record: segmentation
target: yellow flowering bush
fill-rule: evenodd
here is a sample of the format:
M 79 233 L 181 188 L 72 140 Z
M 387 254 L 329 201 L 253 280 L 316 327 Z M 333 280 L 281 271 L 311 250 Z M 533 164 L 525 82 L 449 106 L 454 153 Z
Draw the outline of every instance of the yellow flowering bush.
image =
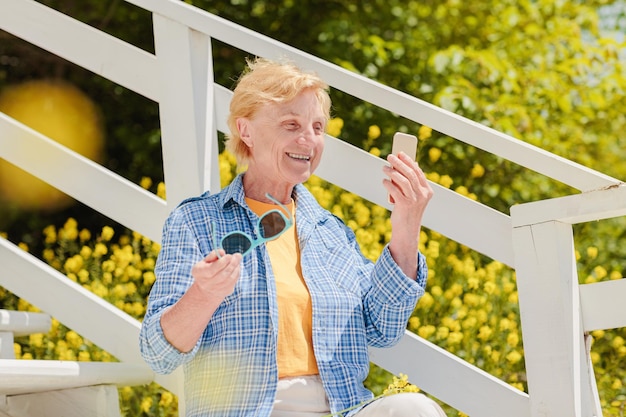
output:
M 484 257 L 434 231 L 423 230 L 420 237 L 420 251 L 426 256 L 429 269 L 428 286 L 408 323 L 408 329 L 521 390 L 527 390 L 517 290 L 514 271 L 501 263 Z M 155 280 L 154 267 L 160 245 L 132 231 L 117 231 L 107 225 L 99 231 L 82 230 L 77 221 L 71 217 L 61 227 L 49 226 L 43 230 L 42 239 L 46 247 L 40 257 L 69 278 L 141 321 L 145 312 L 147 295 Z M 392 234 L 388 211 L 313 175 L 305 185 L 321 205 L 342 219 L 354 230 L 362 250 L 369 259 L 376 260 Z M 626 376 L 626 334 L 620 329 L 593 332 L 594 343 L 592 357 L 604 410 L 607 416 L 617 416 L 626 399 L 626 389 L 623 383 Z M 113 357 L 54 319 L 49 334 L 16 338 L 15 357 L 22 359 L 52 359 L 90 361 L 116 361 Z M 120 387 L 120 401 L 123 416 L 174 416 L 177 412 L 177 399 L 173 394 L 155 384 L 144 387 Z M 623 278 L 621 270 L 607 268 L 599 263 L 598 248 L 591 246 L 578 251 L 576 255 L 581 266 L 581 277 L 586 282 Z M 367 384 L 377 395 L 420 390 L 408 382 L 406 375 L 394 376 L 373 365 Z M 223 186 L 236 176 L 235 158 L 227 152 L 220 155 L 220 169 Z M 0 301 L 4 308 L 35 311 L 35 307 L 0 288 Z M 454 183 L 449 176 L 436 173 L 427 173 L 428 179 L 450 189 Z M 379 129 L 370 126 L 368 134 L 373 141 L 379 133 Z M 443 404 L 449 416 L 465 415 Z M 158 184 L 158 195 L 164 196 L 164 184 Z M 144 179 L 141 184 L 147 188 L 152 186 L 151 180 Z M 431 132 L 425 127 L 419 135 L 427 137 Z M 480 169 L 476 168 L 474 175 L 479 177 Z M 333 128 L 340 131 L 338 120 Z

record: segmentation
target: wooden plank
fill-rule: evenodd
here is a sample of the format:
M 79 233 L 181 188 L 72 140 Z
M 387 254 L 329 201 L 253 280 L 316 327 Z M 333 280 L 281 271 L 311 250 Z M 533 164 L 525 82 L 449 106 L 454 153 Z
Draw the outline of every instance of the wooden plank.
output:
M 0 285 L 16 295 L 28 301 L 108 352 L 121 361 L 145 365 L 140 353 L 138 341 L 140 326 L 138 321 L 109 303 L 103 300 L 43 262 L 4 239 L 0 237 L 0 265 L 4 266 L 0 279 Z M 154 380 L 174 393 L 182 397 L 182 368 L 169 375 L 157 375 Z M 67 303 L 59 303 L 58 300 L 72 300 Z
M 198 65 L 194 65 L 194 53 L 207 54 L 200 42 L 194 42 L 191 30 L 179 23 L 158 15 L 154 15 L 155 47 L 158 64 L 159 78 L 163 80 L 160 108 L 164 172 L 168 204 L 170 211 L 184 199 L 203 193 L 204 167 L 205 122 L 203 118 L 206 114 L 197 114 L 196 111 L 206 112 L 207 105 L 195 108 L 202 101 L 206 101 L 206 93 L 196 93 L 195 88 L 203 89 L 202 84 L 207 85 L 207 80 L 202 80 L 202 71 L 207 77 L 205 65 L 204 70 Z M 197 80 L 201 85 L 193 84 Z
M 39 333 L 48 333 L 51 327 L 51 319 L 48 314 L 32 312 L 18 311 L 13 311 L 2 309 L 0 309 L 0 331 L 12 332 L 16 337 Z
M 129 2 L 160 15 L 163 15 L 219 40 L 255 55 L 276 59 L 287 58 L 304 67 L 315 71 L 333 87 L 399 115 L 419 123 L 471 145 L 502 157 L 580 190 L 586 191 L 613 184 L 618 180 L 578 164 L 446 110 L 345 69 L 214 15 L 181 2 L 146 0 L 130 0 Z
M 155 101 L 159 100 L 160 94 L 159 81 L 156 77 L 155 67 L 156 61 L 154 55 L 43 5 L 33 0 L 1 0 L 0 5 L 0 28 L 33 44 Z
M 162 225 L 168 213 L 165 201 L 113 172 L 37 132 L 0 112 L 0 156 L 19 167 L 114 220 L 146 236 L 156 242 L 160 242 L 161 238 Z
M 421 389 L 460 411 L 472 416 L 491 417 L 531 417 L 528 395 L 439 347 L 407 331 L 401 341 L 395 347 L 382 349 L 370 347 L 370 357 L 371 361 L 395 374 L 403 373 L 407 375 L 410 381 Z
M 511 208 L 512 222 L 513 227 L 518 227 L 536 224 L 546 221 L 557 221 L 572 224 L 601 220 L 622 216 L 626 216 L 626 184 L 621 182 L 611 186 L 579 194 L 539 201 L 516 205 Z
M 0 359 L 0 393 L 6 395 L 15 395 L 56 390 L 73 388 L 92 385 L 113 384 L 122 387 L 148 384 L 154 380 L 154 374 L 146 365 L 110 362 L 86 362 L 47 360 L 30 360 Z
M 514 229 L 513 233 L 521 322 L 529 393 L 531 400 L 531 415 L 536 416 L 546 415 L 576 417 L 593 415 L 596 404 L 594 397 L 595 381 L 592 377 L 593 371 L 587 359 L 579 301 L 577 272 L 574 256 L 574 245 L 571 225 L 555 222 L 547 222 L 538 225 Z
M 583 315 L 584 331 L 589 332 L 594 330 L 607 329 L 626 327 L 626 305 L 623 300 L 626 300 L 626 279 L 622 279 L 617 280 L 605 281 L 589 284 L 580 285 L 580 299 Z

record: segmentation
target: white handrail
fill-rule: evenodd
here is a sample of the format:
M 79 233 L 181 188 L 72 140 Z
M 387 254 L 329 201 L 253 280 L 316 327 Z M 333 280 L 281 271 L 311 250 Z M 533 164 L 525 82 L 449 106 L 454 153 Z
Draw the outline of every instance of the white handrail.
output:
M 389 369 L 407 374 L 423 388 L 463 411 L 476 415 L 539 416 L 543 403 L 581 417 L 595 408 L 593 378 L 585 353 L 582 331 L 625 324 L 611 316 L 623 313 L 620 295 L 626 291 L 623 281 L 578 287 L 571 252 L 573 244 L 570 238 L 572 223 L 625 215 L 625 187 L 618 180 L 568 160 L 359 75 L 177 0 L 126 0 L 153 13 L 155 40 L 154 55 L 32 0 L 3 0 L 0 4 L 0 28 L 157 102 L 160 107 L 165 176 L 169 200 L 162 200 L 125 179 L 0 113 L 0 157 L 17 165 L 100 212 L 158 242 L 162 224 L 169 210 L 182 198 L 219 185 L 217 157 L 217 131 L 226 132 L 226 113 L 231 92 L 213 82 L 211 42 L 215 39 L 256 55 L 272 58 L 287 57 L 306 68 L 317 71 L 331 86 L 368 102 L 582 191 L 578 195 L 514 206 L 509 216 L 433 183 L 436 192 L 424 219 L 424 225 L 516 269 L 520 296 L 529 378 L 530 396 L 410 333 L 391 351 L 372 350 L 372 359 Z M 126 363 L 143 366 L 136 342 L 140 323 L 0 237 L 0 285 L 33 303 Z M 383 187 L 371 187 L 382 179 L 382 160 L 330 135 L 318 173 L 323 178 L 389 209 Z M 21 152 L 10 139 L 16 136 L 53 163 L 43 165 Z M 155 376 L 156 381 L 181 397 L 181 370 L 167 377 Z M 545 344 L 551 331 L 540 311 L 557 318 L 559 345 Z M 546 292 L 532 298 L 537 286 Z M 550 362 L 545 359 L 559 356 L 563 361 Z M 72 300 L 71 306 L 56 300 Z M 85 314 L 75 315 L 76 308 Z

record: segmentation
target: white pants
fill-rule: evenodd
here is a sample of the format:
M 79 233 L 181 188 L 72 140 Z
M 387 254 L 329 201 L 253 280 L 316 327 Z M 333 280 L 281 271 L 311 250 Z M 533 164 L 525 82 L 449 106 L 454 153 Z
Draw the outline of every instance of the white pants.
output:
M 279 379 L 276 399 L 271 417 L 321 417 L 330 415 L 330 407 L 321 381 L 318 375 Z M 446 417 L 445 413 L 436 402 L 420 393 L 402 393 L 394 395 L 386 396 L 378 399 L 369 404 L 355 414 L 355 417 Z

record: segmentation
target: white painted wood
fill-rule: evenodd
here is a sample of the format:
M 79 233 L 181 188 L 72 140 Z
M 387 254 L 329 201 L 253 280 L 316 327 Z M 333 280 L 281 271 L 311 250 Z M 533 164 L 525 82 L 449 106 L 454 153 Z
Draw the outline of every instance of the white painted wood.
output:
M 13 311 L 2 309 L 0 309 L 0 331 L 5 331 L 12 332 L 16 337 L 39 333 L 47 333 L 51 327 L 51 319 L 49 315 L 42 313 L 18 311 Z
M 397 114 L 430 127 L 466 143 L 495 154 L 583 191 L 611 185 L 618 182 L 613 178 L 548 152 L 490 128 L 435 106 L 424 101 L 371 80 L 238 25 L 181 2 L 166 0 L 129 0 L 133 4 L 170 18 L 219 40 L 256 55 L 275 59 L 286 57 L 304 67 L 315 71 L 334 87 Z
M 154 379 L 154 373 L 144 364 L 135 364 L 112 362 L 88 362 L 45 360 L 0 359 L 0 393 L 7 395 L 14 395 L 80 387 L 84 386 L 106 384 L 113 384 L 121 387 L 148 384 Z
M 168 205 L 171 210 L 183 200 L 201 193 L 204 177 L 202 160 L 204 156 L 204 123 L 197 120 L 198 116 L 194 107 L 196 100 L 206 100 L 206 94 L 196 95 L 195 88 L 200 86 L 194 85 L 194 81 L 202 78 L 201 64 L 194 67 L 198 73 L 193 73 L 194 66 L 192 33 L 189 28 L 179 23 L 158 15 L 153 15 L 154 24 L 155 49 L 157 57 L 159 77 L 162 81 L 162 99 L 159 104 L 161 124 L 164 172 Z M 201 48 L 194 48 L 205 56 Z M 205 104 L 201 109 L 207 109 Z
M 154 55 L 45 6 L 33 0 L 1 0 L 0 5 L 0 28 L 28 41 L 37 46 L 104 77 L 155 101 L 159 100 L 159 82 L 156 76 Z
M 516 205 L 511 208 L 513 219 L 513 227 L 530 225 L 552 220 L 573 224 L 600 220 L 622 216 L 626 216 L 626 183 L 621 183 L 611 186 L 579 194 L 539 201 Z
M 35 416 L 56 417 L 120 417 L 119 396 L 117 387 L 113 385 L 96 385 L 83 387 L 44 392 L 40 393 L 15 395 L 7 397 L 7 403 L 4 409 L 5 414 L 0 410 L 0 416 L 7 415 L 11 417 L 31 417 Z
M 530 397 L 410 334 L 393 350 L 384 353 L 373 350 L 373 358 L 393 371 L 408 373 L 412 381 L 450 404 L 475 415 L 549 416 L 585 417 L 599 413 L 595 383 L 583 339 L 585 328 L 624 323 L 610 318 L 619 304 L 612 302 L 600 309 L 597 297 L 606 297 L 608 285 L 578 288 L 570 226 L 566 224 L 624 215 L 625 188 L 615 179 L 572 162 L 346 70 L 179 1 L 171 0 L 130 0 L 134 4 L 153 12 L 157 57 L 63 15 L 32 0 L 4 0 L 0 2 L 0 28 L 160 103 L 162 135 L 168 203 L 89 161 L 75 155 L 0 113 L 0 155 L 117 221 L 157 241 L 167 212 L 183 198 L 219 187 L 219 167 L 217 163 L 217 130 L 224 131 L 230 91 L 213 83 L 210 38 L 217 39 L 254 54 L 272 58 L 289 57 L 303 67 L 317 71 L 332 86 L 381 107 L 586 192 L 581 195 L 516 206 L 511 210 L 512 218 L 434 184 L 436 193 L 424 219 L 424 225 L 517 269 Z M 125 362 L 143 366 L 137 347 L 139 323 L 13 245 L 0 238 L 0 285 L 40 307 Z M 382 180 L 381 160 L 329 136 L 326 154 L 318 172 L 321 177 L 387 208 L 385 189 L 370 185 Z M 156 376 L 156 381 L 181 397 L 182 370 L 168 377 Z M 15 132 L 25 136 L 30 149 L 43 149 L 43 153 L 21 152 L 7 138 Z M 412 357 L 420 358 L 420 366 L 410 365 Z M 7 401 L 0 393 L 0 404 Z M 72 303 L 58 303 L 59 298 Z
M 423 219 L 424 226 L 432 229 L 507 265 L 513 266 L 510 219 L 506 215 L 432 182 L 430 184 L 434 191 L 434 195 L 427 209 Z M 339 139 L 327 135 L 324 153 L 316 174 L 326 180 L 388 209 L 393 209 L 387 198 L 387 194 L 382 182 L 385 177 L 381 168 L 387 163 L 384 159 L 375 156 Z
M 15 359 L 14 340 L 14 334 L 9 331 L 0 331 L 0 359 Z
M 49 138 L 0 112 L 0 158 L 3 158 L 116 221 L 148 237 L 154 241 L 160 242 L 163 223 L 168 213 L 165 201 L 135 184 Z
M 4 239 L 0 237 L 0 263 L 3 267 L 0 276 L 0 285 L 9 291 L 37 306 L 43 311 L 49 313 L 62 323 L 96 344 L 123 362 L 145 365 L 139 351 L 138 338 L 141 323 L 71 280 L 51 267 Z M 165 376 L 157 375 L 155 381 L 178 395 L 183 395 L 177 380 L 182 376 L 182 369 L 170 375 Z M 71 302 L 58 302 L 58 300 L 71 300 Z
M 593 396 L 595 383 L 592 379 L 585 347 L 578 291 L 578 282 L 575 262 L 572 229 L 570 225 L 556 222 L 547 222 L 537 225 L 515 228 L 513 234 L 521 321 L 532 416 L 590 417 L 595 403 Z
M 626 284 L 626 279 L 623 278 L 618 280 L 606 281 L 589 284 L 584 284 L 579 286 L 580 294 L 581 307 L 583 314 L 584 331 L 589 332 L 596 330 L 626 327 Z
M 468 415 L 486 417 L 527 417 L 531 415 L 528 395 L 439 347 L 407 331 L 401 341 L 393 348 L 370 348 L 370 360 L 395 374 L 405 373 L 411 382 L 426 392 Z

